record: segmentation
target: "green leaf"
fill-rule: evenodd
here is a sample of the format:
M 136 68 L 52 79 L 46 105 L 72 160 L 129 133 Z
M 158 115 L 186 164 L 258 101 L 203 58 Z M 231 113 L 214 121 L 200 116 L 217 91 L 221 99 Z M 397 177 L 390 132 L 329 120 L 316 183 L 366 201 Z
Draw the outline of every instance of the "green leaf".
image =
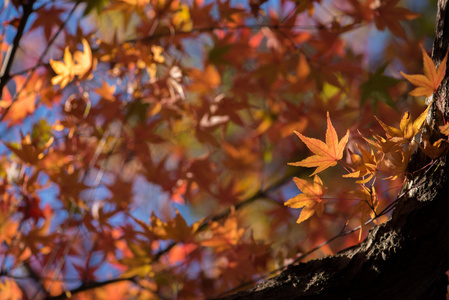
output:
M 38 142 L 38 146 L 42 146 L 46 144 L 52 137 L 53 136 L 52 129 L 51 125 L 44 119 L 39 119 L 38 123 L 34 124 L 32 129 L 31 136 L 32 140 L 37 140 Z
M 222 46 L 216 45 L 209 51 L 208 56 L 208 60 L 215 65 L 224 64 L 228 63 L 228 62 L 223 56 L 227 53 L 229 52 L 233 45 L 228 45 Z
M 386 64 L 377 69 L 374 74 L 370 75 L 370 78 L 360 86 L 362 92 L 361 96 L 360 105 L 364 105 L 369 98 L 374 111 L 377 111 L 377 105 L 379 101 L 384 103 L 395 109 L 396 109 L 395 104 L 390 95 L 387 88 L 394 86 L 400 82 L 400 80 L 390 77 L 383 75 L 387 64 Z
M 81 0 L 80 2 L 85 2 L 86 4 L 85 10 L 84 11 L 83 16 L 87 16 L 89 14 L 95 9 L 99 15 L 103 11 L 104 7 L 105 7 L 111 2 L 108 0 Z M 79 1 L 71 1 L 73 2 L 77 2 Z

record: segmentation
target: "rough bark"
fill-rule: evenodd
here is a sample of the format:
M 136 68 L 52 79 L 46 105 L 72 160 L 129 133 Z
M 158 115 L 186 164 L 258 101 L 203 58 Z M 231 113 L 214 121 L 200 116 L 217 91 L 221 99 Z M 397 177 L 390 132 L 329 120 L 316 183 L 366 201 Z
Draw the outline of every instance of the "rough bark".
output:
M 363 242 L 356 246 L 344 250 L 333 256 L 292 266 L 279 275 L 260 284 L 249 290 L 229 296 L 223 299 L 391 299 L 446 299 L 448 279 L 445 273 L 449 268 L 449 154 L 442 157 L 431 166 L 419 172 L 412 171 L 419 170 L 430 161 L 418 153 L 413 156 L 409 169 L 413 174 L 408 180 L 388 222 L 374 228 Z M 439 0 L 436 24 L 433 58 L 437 64 L 441 62 L 448 48 L 449 40 L 449 14 L 446 10 L 448 0 Z M 429 125 L 425 133 L 436 138 L 434 134 L 436 126 L 441 125 L 442 118 L 435 101 L 428 119 Z M 449 111 L 446 95 L 449 80 L 447 74 L 440 90 L 446 117 Z

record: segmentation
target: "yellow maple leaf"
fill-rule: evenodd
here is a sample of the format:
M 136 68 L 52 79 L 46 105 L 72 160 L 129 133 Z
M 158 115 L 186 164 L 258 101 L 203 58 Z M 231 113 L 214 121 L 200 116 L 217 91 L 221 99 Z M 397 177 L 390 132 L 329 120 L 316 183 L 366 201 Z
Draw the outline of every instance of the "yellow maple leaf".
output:
M 350 151 L 350 156 L 352 161 L 354 165 L 354 172 L 342 176 L 348 178 L 355 178 L 369 176 L 365 178 L 357 181 L 355 183 L 363 184 L 368 182 L 375 176 L 378 169 L 378 157 L 374 153 L 372 149 L 369 149 L 372 151 L 369 152 L 364 149 L 357 144 L 356 144 L 360 151 L 362 156 L 359 155 Z
M 327 112 L 327 120 L 326 143 L 325 143 L 320 140 L 303 136 L 301 133 L 295 131 L 295 133 L 315 155 L 309 157 L 301 161 L 293 163 L 289 163 L 288 165 L 306 167 L 318 167 L 310 176 L 312 176 L 324 170 L 337 164 L 338 160 L 342 159 L 344 150 L 349 138 L 349 129 L 345 135 L 339 142 L 336 131 L 331 122 L 329 112 Z
M 188 31 L 192 30 L 193 26 L 193 22 L 192 22 L 188 5 L 182 3 L 173 15 L 172 21 L 175 28 L 179 28 L 183 31 Z
M 359 240 L 361 239 L 363 230 L 364 230 L 365 224 L 369 219 L 375 217 L 377 208 L 379 203 L 377 195 L 374 187 L 369 188 L 362 186 L 363 190 L 349 192 L 357 198 L 361 199 L 355 207 L 352 214 L 350 218 L 360 213 L 360 227 Z
M 418 87 L 413 90 L 408 94 L 416 97 L 420 96 L 424 96 L 428 97 L 434 93 L 438 88 L 440 84 L 444 78 L 446 71 L 447 53 L 437 69 L 436 68 L 434 63 L 431 58 L 427 54 L 423 47 L 422 49 L 423 57 L 423 61 L 424 75 L 419 74 L 413 75 L 408 75 L 402 72 L 399 72 L 410 82 Z
M 74 62 L 75 62 L 74 71 L 75 75 L 78 75 L 80 79 L 81 78 L 85 78 L 86 74 L 91 70 L 95 69 L 96 64 L 96 60 L 92 60 L 92 53 L 89 44 L 86 39 L 82 39 L 83 48 L 83 52 L 79 51 L 76 51 L 73 56 Z
M 398 150 L 400 149 L 401 145 L 395 142 L 390 139 L 388 139 L 374 133 L 372 133 L 372 136 L 373 140 L 365 137 L 359 132 L 359 133 L 363 139 L 376 149 L 381 152 L 386 153 Z
M 324 209 L 324 205 L 327 201 L 322 198 L 325 194 L 328 188 L 323 188 L 323 184 L 322 181 L 318 175 L 315 175 L 313 182 L 314 183 L 310 183 L 305 180 L 296 177 L 293 179 L 298 188 L 302 193 L 290 199 L 284 203 L 284 205 L 293 208 L 302 208 L 299 218 L 297 219 L 297 223 L 300 223 L 308 219 L 316 213 L 320 217 L 322 216 Z
M 401 176 L 406 172 L 409 161 L 413 151 L 413 147 L 409 146 L 404 149 L 400 149 L 396 151 L 388 153 L 388 159 L 385 160 L 385 165 L 388 169 L 389 173 L 392 175 L 384 179 L 396 180 L 400 176 Z
M 52 78 L 50 82 L 54 85 L 60 84 L 60 87 L 63 88 L 70 82 L 74 79 L 75 73 L 75 65 L 73 61 L 72 55 L 70 52 L 68 47 L 66 47 L 64 54 L 63 62 L 58 61 L 50 60 L 50 64 L 54 71 L 57 75 Z
M 82 40 L 83 47 L 83 51 L 75 51 L 73 57 L 68 47 L 66 47 L 64 53 L 63 62 L 60 61 L 50 60 L 50 64 L 54 71 L 57 75 L 51 79 L 51 83 L 55 85 L 59 84 L 61 88 L 63 88 L 74 79 L 76 75 L 81 79 L 88 77 L 87 75 L 91 76 L 90 72 L 96 68 L 97 60 L 92 58 L 92 54 L 91 49 L 86 39 Z
M 411 117 L 409 112 L 405 112 L 401 120 L 399 129 L 385 124 L 381 120 L 376 117 L 376 119 L 382 127 L 386 132 L 390 140 L 397 143 L 403 143 L 410 142 L 420 130 L 427 116 L 429 109 L 431 105 L 429 104 L 426 110 L 414 121 L 412 121 Z
M 144 278 L 148 276 L 154 276 L 152 265 L 152 260 L 149 253 L 144 249 L 138 245 L 134 245 L 130 248 L 134 255 L 131 257 L 125 257 L 117 261 L 121 264 L 127 267 L 127 270 L 120 276 L 123 278 L 127 278 L 136 276 L 140 278 Z

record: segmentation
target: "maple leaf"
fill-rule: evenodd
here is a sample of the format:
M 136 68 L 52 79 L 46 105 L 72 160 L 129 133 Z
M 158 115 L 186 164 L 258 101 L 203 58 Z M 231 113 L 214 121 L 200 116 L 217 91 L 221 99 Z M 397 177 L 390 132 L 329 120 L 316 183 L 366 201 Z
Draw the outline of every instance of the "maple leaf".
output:
M 54 71 L 57 75 L 51 79 L 51 83 L 54 85 L 60 84 L 61 89 L 63 88 L 70 82 L 74 79 L 75 75 L 75 65 L 73 61 L 72 55 L 70 52 L 68 47 L 66 47 L 64 54 L 63 62 L 58 61 L 50 60 L 50 64 Z
M 176 241 L 183 242 L 187 242 L 192 241 L 198 229 L 201 225 L 203 223 L 204 219 L 198 221 L 189 226 L 185 220 L 181 215 L 177 209 L 175 209 L 176 213 L 175 218 L 169 221 L 164 227 L 168 239 L 172 239 Z
M 392 175 L 384 179 L 386 179 L 395 180 L 406 172 L 409 161 L 413 151 L 412 152 L 413 147 L 409 146 L 404 150 L 401 149 L 397 151 L 388 153 L 389 158 L 385 160 L 385 164 L 389 170 L 392 174 Z
M 39 227 L 35 226 L 26 234 L 20 237 L 22 243 L 27 246 L 27 247 L 33 255 L 40 253 L 44 254 L 48 254 L 52 252 L 52 247 L 55 243 L 56 234 L 50 232 L 50 225 L 52 220 L 52 216 L 48 216 L 44 221 L 44 223 Z
M 119 260 L 119 263 L 128 267 L 128 269 L 120 276 L 123 278 L 133 277 L 136 276 L 140 278 L 144 278 L 147 276 L 154 276 L 153 269 L 151 264 L 152 260 L 146 254 L 142 254 L 134 257 L 126 257 Z
M 0 242 L 10 245 L 13 240 L 16 236 L 17 234 L 17 230 L 19 227 L 19 222 L 15 221 L 10 218 L 10 213 L 12 212 L 5 211 L 1 211 L 0 209 L 0 218 L 3 220 L 0 224 Z
M 96 68 L 97 60 L 92 58 L 92 53 L 89 45 L 86 39 L 82 39 L 83 48 L 83 52 L 79 51 L 75 51 L 73 57 L 68 47 L 66 47 L 64 53 L 63 62 L 57 61 L 51 59 L 50 64 L 54 71 L 57 75 L 51 79 L 51 83 L 54 85 L 60 84 L 61 89 L 74 79 L 75 75 L 78 75 L 80 79 L 84 79 L 88 73 Z
M 83 48 L 83 52 L 77 51 L 73 54 L 73 59 L 75 63 L 74 69 L 74 73 L 80 77 L 82 79 L 86 77 L 86 76 L 90 70 L 94 70 L 96 66 L 96 59 L 93 59 L 91 49 L 86 39 L 82 39 Z
M 205 68 L 204 72 L 198 69 L 192 69 L 189 74 L 192 79 L 192 82 L 190 86 L 190 90 L 201 93 L 205 93 L 210 91 L 218 87 L 221 82 L 221 78 L 220 74 L 215 66 L 209 64 Z
M 336 131 L 331 122 L 329 112 L 327 112 L 327 120 L 326 143 L 323 142 L 317 139 L 305 137 L 300 133 L 295 131 L 295 133 L 315 155 L 309 157 L 301 161 L 293 163 L 289 163 L 288 165 L 306 167 L 318 167 L 310 176 L 312 176 L 328 168 L 336 165 L 338 160 L 342 159 L 344 150 L 349 138 L 349 129 L 345 135 L 339 142 Z
M 353 195 L 357 198 L 361 199 L 357 205 L 356 205 L 350 218 L 360 213 L 360 224 L 359 240 L 361 239 L 363 231 L 366 225 L 365 224 L 370 218 L 374 218 L 376 214 L 376 210 L 378 206 L 378 198 L 374 187 L 369 188 L 362 186 L 363 190 L 353 191 L 349 193 Z
M 22 122 L 24 118 L 31 114 L 35 111 L 36 107 L 36 97 L 40 91 L 41 86 L 39 81 L 37 81 L 33 76 L 31 81 L 27 85 L 23 85 L 26 83 L 26 77 L 19 76 L 15 78 L 16 92 L 14 98 L 7 89 L 4 90 L 3 95 L 3 99 L 0 100 L 0 110 L 2 114 L 5 114 L 5 120 L 9 120 L 8 125 L 9 126 L 15 125 Z M 23 91 L 19 94 L 18 93 L 19 91 Z
M 172 21 L 175 28 L 178 28 L 183 31 L 188 31 L 192 30 L 193 26 L 193 23 L 190 16 L 189 6 L 185 4 L 181 4 L 174 14 L 173 15 Z
M 387 89 L 398 84 L 399 80 L 383 75 L 387 65 L 386 64 L 378 69 L 374 74 L 370 75 L 369 79 L 365 82 L 360 85 L 362 91 L 360 103 L 363 105 L 369 97 L 372 106 L 375 111 L 377 110 L 378 101 L 381 101 L 394 108 L 394 103 Z
M 449 135 L 449 123 L 445 124 L 447 125 L 439 126 L 439 128 L 441 133 L 447 135 Z
M 400 73 L 411 83 L 418 87 L 413 90 L 408 94 L 416 97 L 421 96 L 429 97 L 431 95 L 437 90 L 445 76 L 446 72 L 446 65 L 448 53 L 447 53 L 437 69 L 436 69 L 435 65 L 422 46 L 424 75 L 419 74 L 413 75 L 407 75 L 401 71 Z
M 116 100 L 114 96 L 114 94 L 116 90 L 116 86 L 114 85 L 110 86 L 107 82 L 103 80 L 102 82 L 102 86 L 94 89 L 95 92 L 104 99 L 108 101 L 113 102 Z
M 107 0 L 82 0 L 79 2 L 85 2 L 86 4 L 84 11 L 83 16 L 86 16 L 95 10 L 99 15 L 103 10 L 104 12 L 104 7 L 110 2 Z
M 235 208 L 231 206 L 231 211 L 229 216 L 226 220 L 223 225 L 218 222 L 212 222 L 209 226 L 213 236 L 200 242 L 202 246 L 215 248 L 215 250 L 217 253 L 230 248 L 237 245 L 240 241 L 246 230 L 239 227 L 237 217 L 235 213 Z
M 38 146 L 35 141 L 32 141 L 30 135 L 23 136 L 22 133 L 22 140 L 20 145 L 20 149 L 17 145 L 9 144 L 5 143 L 6 147 L 14 153 L 19 158 L 24 162 L 31 165 L 34 165 L 45 156 L 44 152 L 53 142 L 53 138 L 51 138 L 41 147 Z
M 77 262 L 78 263 L 73 263 L 73 266 L 78 275 L 78 277 L 86 282 L 93 282 L 99 278 L 95 274 L 98 270 L 100 266 L 100 264 L 92 265 L 85 264 Z
M 39 29 L 39 28 L 43 29 L 45 38 L 47 42 L 51 39 L 52 31 L 54 27 L 60 26 L 64 23 L 61 19 L 61 15 L 66 11 L 63 9 L 52 6 L 48 8 L 44 7 L 36 11 L 37 16 L 30 28 L 30 31 L 35 29 Z
M 356 181 L 356 183 L 362 184 L 366 183 L 372 179 L 375 175 L 377 171 L 378 167 L 378 161 L 377 157 L 372 150 L 369 152 L 364 149 L 357 144 L 357 146 L 363 156 L 350 152 L 352 161 L 355 166 L 354 172 L 342 176 L 348 178 L 353 178 L 364 177 L 368 175 L 368 177 L 364 179 Z
M 404 113 L 401 120 L 399 124 L 399 129 L 387 125 L 376 117 L 376 119 L 385 131 L 389 137 L 391 141 L 401 144 L 403 144 L 411 141 L 420 130 L 426 119 L 430 107 L 430 103 L 424 111 L 413 123 L 409 112 Z
M 158 218 L 153 211 L 150 219 L 150 225 L 137 219 L 133 218 L 143 229 L 145 235 L 153 239 L 159 239 L 163 240 L 172 239 L 178 242 L 189 242 L 193 240 L 197 232 L 199 227 L 204 223 L 204 218 L 198 221 L 189 226 L 185 220 L 181 215 L 177 209 L 175 209 L 176 214 L 175 217 L 167 222 L 163 222 L 160 218 Z
M 3 277 L 0 283 L 0 292 L 1 294 L 3 299 L 15 300 L 24 299 L 23 296 L 24 296 L 21 290 L 17 284 L 14 280 L 6 277 Z
M 365 137 L 359 132 L 363 139 L 376 149 L 381 152 L 386 153 L 393 151 L 395 151 L 400 149 L 400 145 L 396 142 L 373 133 L 372 137 L 374 141 L 370 139 Z
M 400 144 L 406 143 L 411 141 L 420 130 L 427 116 L 429 109 L 431 105 L 429 104 L 426 110 L 413 122 L 409 112 L 404 113 L 400 123 L 400 129 L 389 126 L 384 123 L 379 119 L 375 116 L 376 119 L 386 132 L 389 139 L 394 142 Z
M 374 15 L 374 19 L 376 26 L 379 30 L 384 30 L 386 26 L 393 34 L 400 37 L 405 38 L 405 34 L 404 30 L 398 21 L 408 20 L 412 20 L 416 18 L 421 15 L 412 12 L 406 8 L 400 7 L 395 7 L 399 0 L 385 0 L 383 1 L 368 1 L 372 10 L 376 12 Z
M 433 159 L 435 159 L 441 156 L 447 150 L 448 146 L 448 141 L 444 139 L 440 139 L 436 141 L 432 144 L 426 135 L 422 135 L 422 144 L 419 144 L 419 146 L 424 153 L 425 154 L 429 157 Z
M 315 175 L 313 182 L 314 183 L 310 183 L 305 180 L 295 177 L 293 179 L 295 183 L 302 193 L 290 199 L 284 203 L 284 205 L 293 208 L 302 208 L 299 218 L 297 219 L 297 223 L 300 223 L 308 219 L 316 213 L 320 217 L 322 216 L 324 209 L 324 205 L 327 201 L 322 198 L 325 194 L 328 188 L 323 188 L 323 184 L 322 181 L 318 175 Z

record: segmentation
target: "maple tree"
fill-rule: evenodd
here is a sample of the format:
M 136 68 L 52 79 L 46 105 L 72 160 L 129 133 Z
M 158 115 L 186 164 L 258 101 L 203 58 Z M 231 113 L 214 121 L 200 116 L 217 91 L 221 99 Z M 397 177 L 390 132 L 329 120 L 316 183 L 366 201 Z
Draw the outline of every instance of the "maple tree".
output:
M 395 224 L 401 209 L 433 175 L 444 185 L 448 133 L 446 91 L 447 49 L 434 50 L 433 61 L 426 52 L 429 33 L 416 30 L 434 23 L 421 15 L 433 7 L 424 5 L 416 12 L 397 0 L 297 1 L 239 1 L 123 0 L 67 1 L 13 0 L 0 3 L 2 26 L 0 30 L 0 151 L 0 294 L 10 299 L 169 299 L 199 299 L 225 296 L 266 280 L 288 286 L 288 271 L 312 266 L 319 273 L 326 266 L 298 263 L 331 255 L 323 261 L 331 263 L 348 253 L 344 265 L 362 260 L 356 249 L 376 247 L 370 254 L 387 262 L 393 251 L 377 233 Z M 317 294 L 320 282 L 332 282 L 310 273 L 294 288 Z M 418 218 L 412 228 L 435 228 Z M 449 266 L 444 263 L 438 269 L 442 279 Z M 251 297 L 252 291 L 230 297 Z M 445 1 L 439 1 L 439 11 L 445 11 Z M 291 296 L 289 288 L 276 295 Z M 386 38 L 375 37 L 382 31 Z

